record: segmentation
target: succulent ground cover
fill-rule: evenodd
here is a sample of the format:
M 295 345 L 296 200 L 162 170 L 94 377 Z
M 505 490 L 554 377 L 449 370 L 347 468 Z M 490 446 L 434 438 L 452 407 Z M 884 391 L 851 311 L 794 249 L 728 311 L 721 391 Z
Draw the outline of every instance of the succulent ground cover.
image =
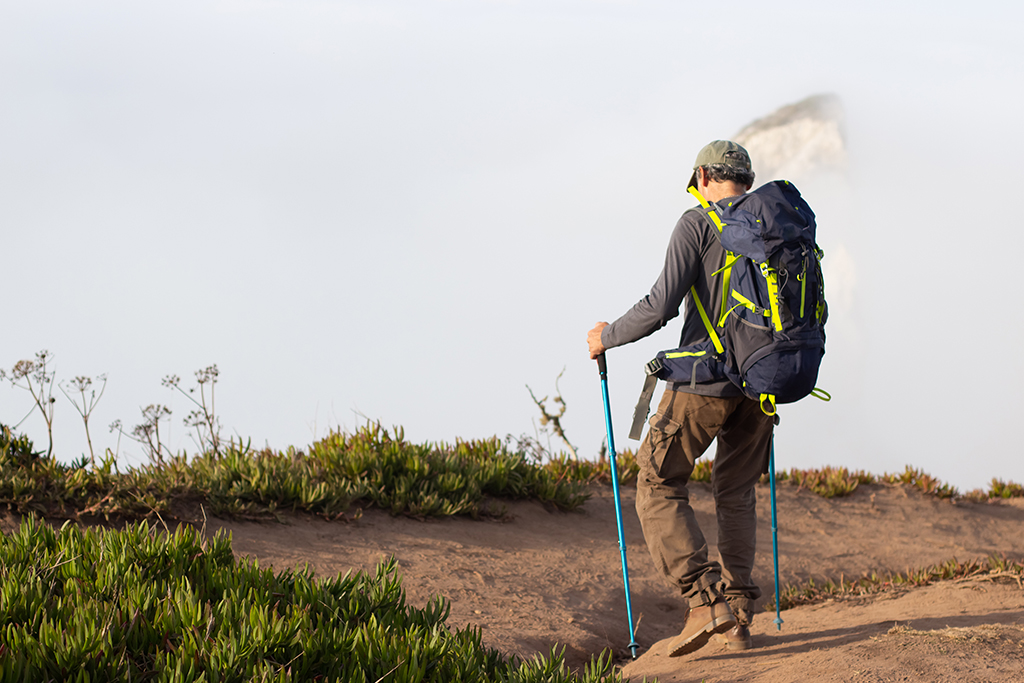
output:
M 414 444 L 406 441 L 400 428 L 392 431 L 370 424 L 351 434 L 336 432 L 311 445 L 307 450 L 253 450 L 238 444 L 192 457 L 178 456 L 121 472 L 110 458 L 97 466 L 67 465 L 32 451 L 31 442 L 8 433 L 0 448 L 0 504 L 22 514 L 37 513 L 53 517 L 151 518 L 176 514 L 176 506 L 202 505 L 213 514 L 247 518 L 271 518 L 279 510 L 302 511 L 333 518 L 368 505 L 410 516 L 501 515 L 500 499 L 535 499 L 564 510 L 577 509 L 587 498 L 584 481 L 563 477 L 553 469 L 537 466 L 524 452 L 512 450 L 497 438 L 441 444 Z
M 29 517 L 14 534 L 0 536 L 0 681 L 360 681 L 490 681 L 570 683 L 622 680 L 604 654 L 578 674 L 569 671 L 557 653 L 523 662 L 481 645 L 480 631 L 472 626 L 454 630 L 445 625 L 450 606 L 439 596 L 420 609 L 408 605 L 393 562 L 380 565 L 375 572 L 314 579 L 311 571 L 274 573 L 247 559 L 235 560 L 227 536 L 206 537 L 184 524 L 170 535 L 143 521 L 120 530 L 83 529 L 68 522 L 58 530 Z

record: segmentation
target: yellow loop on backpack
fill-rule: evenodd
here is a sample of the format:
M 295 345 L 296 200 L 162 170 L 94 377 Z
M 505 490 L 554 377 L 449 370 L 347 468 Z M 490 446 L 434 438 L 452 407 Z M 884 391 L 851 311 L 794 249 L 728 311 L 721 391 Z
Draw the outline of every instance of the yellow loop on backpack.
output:
M 769 394 L 760 394 L 760 408 L 767 416 L 773 416 L 776 414 L 777 410 L 775 402 L 775 395 Z M 765 408 L 766 401 L 771 409 L 769 410 Z
M 823 401 L 827 402 L 831 400 L 831 395 L 826 391 L 817 387 L 816 387 L 808 394 Z

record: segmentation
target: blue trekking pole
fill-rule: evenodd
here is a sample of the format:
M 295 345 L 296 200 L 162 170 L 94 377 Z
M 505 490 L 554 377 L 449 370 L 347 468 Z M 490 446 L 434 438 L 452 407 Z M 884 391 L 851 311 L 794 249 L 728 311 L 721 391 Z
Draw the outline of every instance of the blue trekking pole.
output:
M 618 534 L 618 541 L 620 550 L 630 637 L 629 647 L 633 659 L 636 659 L 638 646 L 635 640 L 631 605 L 626 546 L 625 545 L 616 458 L 607 383 L 607 367 L 605 354 L 601 353 L 597 358 L 602 389 L 609 455 Z
M 774 444 L 774 434 L 770 441 L 769 477 L 770 481 L 771 507 L 771 523 L 773 543 L 773 553 L 775 582 L 776 616 L 774 622 L 777 626 L 777 630 L 781 630 L 782 621 L 780 613 L 780 592 L 778 558 L 778 532 L 777 517 L 775 471 Z

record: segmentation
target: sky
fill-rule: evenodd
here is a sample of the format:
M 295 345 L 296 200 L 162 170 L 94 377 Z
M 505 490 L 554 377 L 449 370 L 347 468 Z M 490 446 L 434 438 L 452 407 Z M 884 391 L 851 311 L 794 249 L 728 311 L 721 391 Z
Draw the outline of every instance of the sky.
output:
M 817 214 L 831 316 L 819 384 L 835 396 L 828 404 L 809 399 L 782 408 L 776 443 L 778 468 L 839 465 L 881 473 L 912 465 L 964 489 L 985 486 L 994 477 L 1024 482 L 1024 459 L 1018 431 L 1024 324 L 1014 309 L 1015 257 L 1024 247 L 1021 216 L 998 202 L 1021 185 L 1024 46 L 1016 34 L 1024 9 L 995 2 L 709 3 L 591 1 L 241 2 L 0 2 L 0 222 L 3 238 L 1 368 L 49 349 L 58 380 L 107 374 L 107 388 L 90 421 L 95 447 L 117 449 L 122 465 L 143 461 L 142 449 L 106 430 L 109 423 L 139 424 L 144 406 L 161 402 L 174 412 L 163 432 L 172 450 L 196 450 L 181 422 L 192 406 L 160 383 L 170 373 L 192 386 L 193 370 L 218 365 L 217 407 L 226 434 L 275 448 L 302 447 L 328 432 L 378 420 L 418 442 L 513 435 L 544 436 L 530 394 L 554 396 L 556 381 L 567 406 L 562 425 L 583 457 L 595 458 L 605 436 L 600 384 L 584 338 L 596 321 L 613 321 L 647 292 L 660 271 L 670 231 L 691 202 L 684 190 L 696 152 L 708 141 L 731 136 L 752 120 L 816 93 L 836 93 L 845 105 L 849 169 L 842 185 L 809 177 L 800 187 Z M 648 339 L 608 352 L 611 405 L 618 450 L 636 446 L 625 438 L 647 360 L 678 343 L 678 318 Z M 55 452 L 66 461 L 87 451 L 80 417 L 56 391 Z M 31 398 L 21 389 L 0 385 L 0 423 L 15 424 L 31 410 Z M 46 425 L 34 414 L 19 428 L 45 445 Z

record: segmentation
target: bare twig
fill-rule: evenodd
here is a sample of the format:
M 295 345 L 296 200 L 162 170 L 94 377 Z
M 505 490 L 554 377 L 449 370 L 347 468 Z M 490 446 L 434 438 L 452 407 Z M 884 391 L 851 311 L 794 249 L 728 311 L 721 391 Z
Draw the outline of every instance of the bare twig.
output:
M 218 381 L 219 371 L 216 364 L 194 372 L 198 385 L 186 391 L 180 385 L 180 378 L 176 375 L 168 375 L 161 381 L 164 386 L 176 390 L 197 406 L 196 410 L 191 411 L 184 421 L 185 425 L 195 429 L 197 446 L 202 450 L 210 450 L 216 455 L 220 454 L 222 439 L 220 435 L 220 422 L 215 411 L 215 385 Z M 194 396 L 198 388 L 199 400 Z M 209 392 L 207 396 L 207 385 Z
M 46 457 L 52 456 L 53 446 L 53 434 L 52 429 L 55 400 L 52 395 L 55 373 L 47 371 L 47 366 L 52 360 L 52 354 L 46 350 L 42 350 L 36 353 L 34 360 L 30 359 L 18 361 L 11 370 L 9 378 L 5 372 L 0 371 L 0 378 L 7 378 L 13 386 L 29 391 L 47 426 L 49 445 Z
M 165 450 L 170 455 L 169 451 L 162 443 L 159 431 L 159 424 L 161 420 L 168 417 L 172 414 L 170 409 L 160 404 L 151 404 L 141 410 L 144 419 L 143 423 L 136 425 L 130 433 L 125 431 L 120 420 L 113 421 L 109 427 L 111 432 L 117 431 L 118 433 L 142 445 L 146 451 L 147 456 L 153 464 L 162 465 Z
M 982 574 L 976 572 L 969 576 L 957 579 L 952 582 L 957 583 L 974 582 L 985 581 L 992 581 L 998 578 L 1010 578 L 1016 581 L 1019 587 L 1024 588 L 1024 574 L 1010 571 L 1002 571 Z
M 569 441 L 561 424 L 561 419 L 565 414 L 567 406 L 560 394 L 558 383 L 565 371 L 564 367 L 555 380 L 556 394 L 552 401 L 560 407 L 557 414 L 549 413 L 546 404 L 548 397 L 537 399 L 530 387 L 526 385 L 532 399 L 541 412 L 541 424 L 543 429 L 551 431 L 565 443 L 569 450 L 573 460 L 578 460 L 577 450 Z
M 64 384 L 58 384 L 61 391 L 72 403 L 83 420 L 89 449 L 91 465 L 95 469 L 95 457 L 89 429 L 89 418 L 104 393 L 108 377 L 104 374 L 96 377 L 96 381 L 102 381 L 98 396 L 95 389 L 91 389 L 89 397 L 86 397 L 86 391 L 90 389 L 93 383 L 93 379 L 85 376 L 79 376 L 67 383 L 75 391 L 81 394 L 82 405 L 78 404 L 76 399 L 72 398 L 65 389 Z

